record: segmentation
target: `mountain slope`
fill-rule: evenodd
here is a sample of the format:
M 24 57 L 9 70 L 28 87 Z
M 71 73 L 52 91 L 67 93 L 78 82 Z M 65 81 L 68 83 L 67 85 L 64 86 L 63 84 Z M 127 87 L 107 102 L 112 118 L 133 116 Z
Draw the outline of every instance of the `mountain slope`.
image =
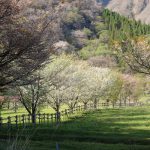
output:
M 150 0 L 109 0 L 109 3 L 108 0 L 103 0 L 103 4 L 109 9 L 116 12 L 120 13 L 120 14 L 131 18 L 135 18 L 136 20 L 140 20 L 144 23 L 149 24 L 150 22 L 150 16 L 149 18 L 150 12 Z

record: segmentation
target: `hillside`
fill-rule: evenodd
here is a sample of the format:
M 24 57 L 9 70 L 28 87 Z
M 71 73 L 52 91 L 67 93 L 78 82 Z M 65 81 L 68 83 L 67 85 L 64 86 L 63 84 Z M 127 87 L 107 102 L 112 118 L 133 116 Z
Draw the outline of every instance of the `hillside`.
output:
M 30 18 L 33 16 L 36 18 L 39 14 L 43 14 L 47 13 L 50 17 L 48 18 L 54 17 L 56 20 L 53 31 L 54 31 L 55 38 L 53 46 L 53 52 L 56 54 L 60 54 L 65 52 L 68 53 L 76 53 L 80 58 L 85 59 L 90 59 L 90 63 L 94 61 L 99 61 L 96 63 L 108 64 L 105 66 L 114 66 L 119 65 L 118 55 L 116 56 L 109 46 L 113 43 L 114 40 L 119 40 L 126 39 L 126 37 L 130 37 L 130 38 L 141 35 L 145 35 L 150 33 L 150 27 L 134 20 L 130 20 L 122 16 L 117 13 L 113 13 L 110 11 L 105 11 L 103 6 L 101 4 L 102 1 L 97 1 L 93 0 L 85 1 L 74 0 L 66 1 L 59 3 L 61 1 L 56 1 L 52 0 L 50 1 L 40 0 L 36 0 L 27 10 L 26 8 L 25 14 L 27 14 L 27 17 Z M 103 5 L 108 7 L 116 4 L 111 1 L 107 0 L 103 1 Z M 91 60 L 90 57 L 101 56 L 95 59 L 95 58 Z M 109 64 L 107 60 L 110 60 Z M 123 11 L 124 9 L 119 8 Z
M 105 8 L 104 6 L 105 6 L 113 11 L 119 12 L 121 14 L 125 16 L 131 17 L 135 16 L 136 20 L 138 18 L 142 20 L 143 19 L 142 14 L 143 12 L 144 14 L 143 15 L 146 19 L 146 24 L 148 20 L 148 17 L 144 13 L 148 6 L 149 5 L 148 1 L 144 1 L 142 4 L 142 2 L 134 1 L 134 5 L 131 0 L 129 1 L 121 1 L 121 2 L 117 0 L 91 0 L 87 1 L 71 0 L 70 1 L 66 0 L 63 2 L 59 3 L 60 1 L 56 1 L 52 0 L 48 1 L 44 0 L 36 0 L 38 1 L 33 1 L 33 2 L 29 8 L 25 10 L 24 14 L 28 16 L 27 18 L 38 18 L 39 14 L 42 15 L 48 14 L 50 19 L 51 18 L 56 18 L 56 22 L 54 29 L 53 29 L 55 37 L 54 36 L 55 40 L 53 47 L 55 52 L 61 53 L 62 51 L 71 52 L 69 51 L 79 50 L 86 46 L 90 41 L 88 40 L 92 40 L 98 38 L 100 38 L 99 37 L 101 33 L 101 37 L 106 37 L 105 31 L 108 30 L 108 25 L 104 24 L 104 19 L 106 24 L 106 22 L 108 15 L 104 16 L 102 16 L 103 9 Z M 118 17 L 115 21 L 114 19 L 116 26 L 117 26 L 115 30 L 119 30 L 119 28 L 117 24 L 121 24 L 121 29 L 125 30 L 124 29 L 124 26 L 120 21 Z M 137 26 L 135 21 L 135 23 L 131 23 L 133 28 L 134 25 L 136 29 L 138 25 L 137 23 Z M 146 28 L 142 29 L 141 33 L 145 32 Z M 105 5 L 103 6 L 101 4 Z M 128 22 L 127 19 L 126 22 Z M 130 28 L 128 24 L 128 27 Z
M 107 8 L 113 11 L 120 13 L 120 14 L 131 18 L 135 18 L 136 20 L 140 20 L 144 23 L 149 24 L 150 22 L 150 17 L 149 19 L 150 11 L 149 13 L 150 7 L 150 1 L 148 0 L 121 0 L 123 1 L 117 0 L 109 0 L 109 2 L 104 0 L 104 2 L 103 2 Z

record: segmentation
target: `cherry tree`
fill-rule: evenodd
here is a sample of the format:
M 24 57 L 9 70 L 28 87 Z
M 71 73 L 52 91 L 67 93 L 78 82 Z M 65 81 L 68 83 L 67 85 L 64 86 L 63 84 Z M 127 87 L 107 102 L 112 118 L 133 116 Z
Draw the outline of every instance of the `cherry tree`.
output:
M 87 104 L 91 101 L 94 103 L 94 107 L 97 108 L 98 101 L 104 94 L 111 81 L 111 71 L 109 69 L 105 68 L 89 67 L 89 69 L 85 71 L 85 80 L 86 78 L 84 86 L 86 87 L 82 88 L 82 90 L 81 99 L 84 104 L 85 109 L 87 108 Z
M 59 122 L 60 118 L 60 108 L 64 103 L 66 99 L 64 94 L 67 89 L 69 85 L 66 84 L 66 83 L 68 79 L 68 75 L 65 70 L 66 68 L 70 66 L 73 61 L 71 56 L 67 56 L 63 55 L 62 56 L 54 58 L 52 63 L 48 64 L 44 70 L 44 78 L 45 83 L 44 83 L 47 90 L 47 94 L 46 95 L 47 99 L 47 103 L 56 111 L 57 117 L 57 122 Z
M 109 101 L 113 106 L 114 108 L 115 106 L 115 105 L 119 99 L 122 88 L 123 83 L 122 82 L 121 77 L 120 79 L 120 74 L 116 73 L 115 73 L 113 74 L 112 75 L 112 81 L 110 85 L 109 83 L 109 86 L 105 94 L 105 98 L 106 98 L 108 103 Z
M 44 102 L 45 104 L 45 99 L 46 89 L 43 84 L 43 78 L 42 80 L 41 75 L 38 71 L 38 73 L 34 73 L 34 78 L 36 78 L 36 80 L 27 85 L 16 87 L 16 90 L 19 96 L 19 100 L 26 110 L 30 115 L 32 120 L 32 123 L 36 124 L 36 114 L 41 105 L 43 105 Z
M 144 82 L 142 81 L 143 80 L 133 75 L 132 76 L 128 74 L 122 74 L 121 76 L 122 84 L 123 82 L 122 88 L 120 94 L 120 104 L 121 102 L 124 103 L 126 105 L 128 100 L 129 104 L 132 102 L 133 103 L 137 103 L 139 99 L 139 98 L 144 92 L 143 93 L 144 89 Z
M 69 88 L 64 92 L 66 92 L 65 94 L 66 98 L 66 102 L 65 102 L 72 111 L 73 109 L 77 104 L 77 102 L 78 104 L 81 97 L 82 93 L 81 93 L 83 88 L 85 88 L 85 80 L 86 82 L 85 75 L 86 68 L 87 70 L 88 68 L 89 67 L 87 63 L 82 61 L 76 61 L 78 62 L 74 62 L 71 66 L 67 68 L 67 73 L 69 73 L 69 75 L 68 79 L 66 83 L 67 84 Z
M 104 96 L 105 90 L 106 92 L 112 82 L 113 79 L 111 78 L 113 77 L 112 74 L 111 70 L 107 68 L 99 68 L 93 67 L 92 70 L 93 74 L 92 79 L 92 84 L 93 86 L 91 88 L 92 93 L 93 91 L 92 96 L 92 101 L 94 104 L 94 108 L 97 108 L 98 101 Z
M 149 37 L 146 37 L 142 36 L 135 39 L 131 40 L 129 40 L 125 41 L 118 45 L 118 43 L 116 47 L 121 53 L 123 58 L 125 62 L 129 65 L 132 70 L 137 72 L 142 73 L 146 75 L 150 75 L 150 50 Z

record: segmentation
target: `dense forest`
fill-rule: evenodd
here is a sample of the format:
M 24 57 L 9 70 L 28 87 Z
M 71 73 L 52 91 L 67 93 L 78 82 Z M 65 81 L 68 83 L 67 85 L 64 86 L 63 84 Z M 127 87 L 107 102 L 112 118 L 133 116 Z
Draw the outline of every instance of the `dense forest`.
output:
M 112 38 L 112 40 L 118 39 L 122 40 L 126 40 L 127 38 L 131 38 L 142 35 L 146 35 L 150 34 L 150 25 L 142 24 L 141 21 L 132 20 L 122 16 L 117 13 L 109 11 L 110 10 L 106 9 L 103 12 L 103 16 L 102 14 L 106 27 L 107 25 L 108 31 L 109 29 L 110 38 Z

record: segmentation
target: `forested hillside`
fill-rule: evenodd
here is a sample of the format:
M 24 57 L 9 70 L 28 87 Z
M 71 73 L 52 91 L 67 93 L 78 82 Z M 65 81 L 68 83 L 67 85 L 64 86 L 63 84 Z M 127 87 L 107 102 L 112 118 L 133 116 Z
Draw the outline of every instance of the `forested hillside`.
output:
M 123 1 L 117 0 L 108 0 L 108 1 L 106 0 L 106 4 L 105 2 L 105 0 L 101 1 L 107 5 L 105 5 L 105 6 L 112 11 L 117 12 L 120 14 L 129 18 L 133 18 L 137 20 L 137 21 L 139 20 L 143 22 L 144 23 L 149 24 L 150 22 L 149 16 L 150 2 L 149 0 L 121 0 Z
M 138 21 L 131 19 L 129 19 L 118 14 L 119 13 L 112 12 L 107 9 L 103 11 L 103 15 L 102 15 L 106 26 L 107 26 L 108 29 L 111 37 L 113 40 L 118 39 L 122 40 L 120 39 L 132 38 L 136 36 L 146 35 L 150 34 L 150 25 L 147 25 L 140 22 L 142 21 Z

